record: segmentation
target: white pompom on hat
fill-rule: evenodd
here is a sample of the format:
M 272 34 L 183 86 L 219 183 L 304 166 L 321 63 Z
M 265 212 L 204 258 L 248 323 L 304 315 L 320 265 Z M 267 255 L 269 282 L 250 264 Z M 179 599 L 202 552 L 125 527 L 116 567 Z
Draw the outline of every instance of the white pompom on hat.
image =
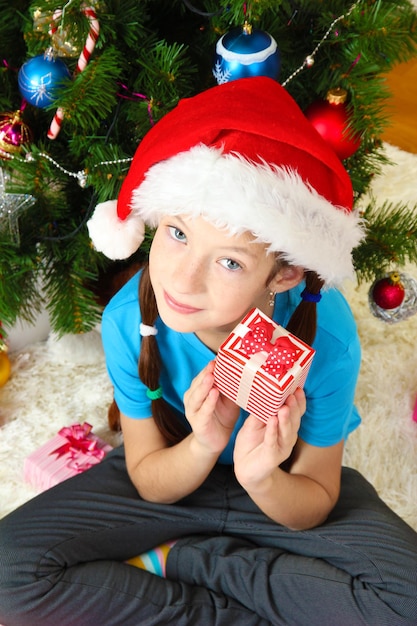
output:
M 111 200 L 99 204 L 96 208 L 93 216 L 88 222 L 89 235 L 97 250 L 104 252 L 111 259 L 121 259 L 128 258 L 138 249 L 144 238 L 145 232 L 145 225 L 143 220 L 139 219 L 130 219 L 120 220 L 117 211 L 117 201 Z
M 316 272 L 329 285 L 335 285 L 353 274 L 352 251 L 364 237 L 359 218 L 352 210 L 353 196 L 351 181 L 340 160 L 312 126 L 288 92 L 275 81 L 266 77 L 250 77 L 216 86 L 188 99 L 183 99 L 148 132 L 138 147 L 117 201 L 100 204 L 87 225 L 95 248 L 113 259 L 127 258 L 140 247 L 144 234 L 144 223 L 155 228 L 164 215 L 184 214 L 203 217 L 215 225 L 234 233 L 251 232 L 257 240 L 266 243 L 271 251 L 281 252 L 290 263 Z

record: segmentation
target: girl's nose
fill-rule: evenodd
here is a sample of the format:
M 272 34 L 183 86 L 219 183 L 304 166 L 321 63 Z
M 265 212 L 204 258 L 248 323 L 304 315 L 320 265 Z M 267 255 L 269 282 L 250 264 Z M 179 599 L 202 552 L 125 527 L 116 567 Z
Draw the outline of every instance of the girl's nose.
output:
M 173 285 L 177 293 L 195 293 L 201 291 L 201 287 L 205 281 L 205 273 L 203 263 L 196 257 L 191 254 L 187 254 L 175 268 L 172 274 L 172 279 Z

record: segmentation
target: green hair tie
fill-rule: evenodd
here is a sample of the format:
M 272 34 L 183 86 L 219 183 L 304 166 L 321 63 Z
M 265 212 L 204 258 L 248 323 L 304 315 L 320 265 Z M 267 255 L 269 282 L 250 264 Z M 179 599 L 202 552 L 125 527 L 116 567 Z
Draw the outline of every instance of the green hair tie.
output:
M 157 389 L 153 390 L 147 389 L 146 392 L 147 397 L 151 400 L 156 400 L 161 398 L 163 394 L 161 385 Z

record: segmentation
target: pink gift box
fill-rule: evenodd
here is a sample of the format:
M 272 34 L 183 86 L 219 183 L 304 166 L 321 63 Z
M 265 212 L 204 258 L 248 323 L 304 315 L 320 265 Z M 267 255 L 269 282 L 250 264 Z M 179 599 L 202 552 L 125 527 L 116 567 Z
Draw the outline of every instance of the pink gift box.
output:
M 270 417 L 277 414 L 285 399 L 299 387 L 303 387 L 315 352 L 311 347 L 275 323 L 258 309 L 252 309 L 236 327 L 220 347 L 215 360 L 214 374 L 216 387 L 226 396 L 264 422 Z
M 24 462 L 24 479 L 41 491 L 48 489 L 59 483 L 88 469 L 102 460 L 112 447 L 91 432 L 92 426 L 86 422 L 62 428 L 57 435 L 27 457 Z

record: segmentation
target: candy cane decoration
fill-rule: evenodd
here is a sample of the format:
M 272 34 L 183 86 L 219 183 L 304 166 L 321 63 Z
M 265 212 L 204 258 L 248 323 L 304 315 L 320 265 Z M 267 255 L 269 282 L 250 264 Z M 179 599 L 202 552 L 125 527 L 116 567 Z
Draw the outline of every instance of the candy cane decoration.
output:
M 81 72 L 86 68 L 97 41 L 99 34 L 100 28 L 96 13 L 92 7 L 86 7 L 82 9 L 82 13 L 86 16 L 90 23 L 89 32 L 83 49 L 79 57 L 76 68 L 74 72 L 74 76 Z M 49 128 L 47 135 L 49 139 L 55 139 L 59 133 L 64 117 L 64 111 L 60 106 L 56 112 Z M 56 21 L 62 14 L 62 10 L 56 10 L 53 16 L 53 20 Z M 56 27 L 52 27 L 49 32 L 51 33 L 56 32 L 57 28 Z

